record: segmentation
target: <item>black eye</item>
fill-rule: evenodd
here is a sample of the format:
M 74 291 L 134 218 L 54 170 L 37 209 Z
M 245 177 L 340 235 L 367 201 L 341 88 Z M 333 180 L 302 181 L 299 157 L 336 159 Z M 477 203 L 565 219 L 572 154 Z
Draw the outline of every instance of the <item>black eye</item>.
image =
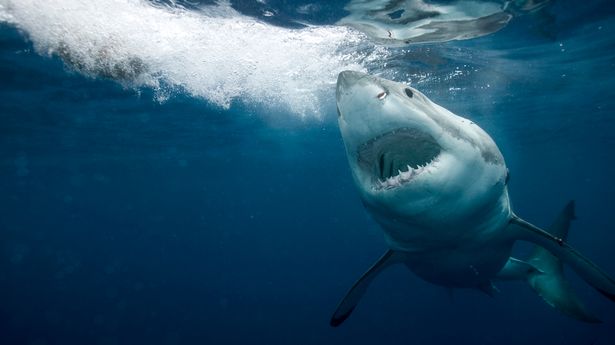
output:
M 408 88 L 407 88 L 404 90 L 406 95 L 410 98 L 414 97 L 413 96 L 413 92 Z

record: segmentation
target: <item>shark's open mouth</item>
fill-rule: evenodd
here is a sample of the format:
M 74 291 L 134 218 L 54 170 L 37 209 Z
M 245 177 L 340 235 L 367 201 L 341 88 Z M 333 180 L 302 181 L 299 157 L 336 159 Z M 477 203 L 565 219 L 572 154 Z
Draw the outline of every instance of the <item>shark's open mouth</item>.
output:
M 407 183 L 420 174 L 433 167 L 441 151 L 441 147 L 431 135 L 414 128 L 401 128 L 386 133 L 374 138 L 363 144 L 358 149 L 358 163 L 361 169 L 372 177 L 375 189 L 391 189 Z

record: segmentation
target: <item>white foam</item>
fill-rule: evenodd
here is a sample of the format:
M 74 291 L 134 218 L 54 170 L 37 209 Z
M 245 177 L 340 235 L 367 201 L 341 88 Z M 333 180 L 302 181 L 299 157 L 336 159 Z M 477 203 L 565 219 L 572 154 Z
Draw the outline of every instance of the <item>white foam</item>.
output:
M 130 86 L 154 88 L 161 99 L 180 89 L 226 109 L 235 101 L 288 111 L 299 116 L 320 114 L 322 99 L 333 99 L 335 79 L 338 73 L 345 69 L 366 70 L 362 63 L 378 50 L 356 48 L 365 44 L 360 34 L 346 27 L 326 26 L 290 29 L 273 26 L 241 14 L 225 3 L 203 7 L 197 11 L 174 6 L 156 6 L 144 0 L 0 0 L 0 20 L 15 25 L 27 35 L 39 53 L 60 56 L 77 70 L 85 74 L 113 77 Z

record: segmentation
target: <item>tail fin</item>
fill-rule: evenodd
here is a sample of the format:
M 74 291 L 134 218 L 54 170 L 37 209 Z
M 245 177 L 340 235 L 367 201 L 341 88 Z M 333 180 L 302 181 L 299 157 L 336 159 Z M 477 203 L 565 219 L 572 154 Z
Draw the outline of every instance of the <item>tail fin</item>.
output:
M 549 304 L 563 313 L 586 322 L 595 323 L 602 322 L 587 311 L 563 276 L 562 261 L 568 264 L 588 283 L 608 297 L 615 292 L 615 281 L 594 264 L 567 244 L 566 240 L 571 221 L 575 218 L 573 201 L 570 201 L 553 223 L 547 232 L 515 216 L 510 223 L 517 226 L 521 239 L 530 241 L 538 245 L 527 262 L 537 269 L 528 273 L 527 279 L 532 288 Z

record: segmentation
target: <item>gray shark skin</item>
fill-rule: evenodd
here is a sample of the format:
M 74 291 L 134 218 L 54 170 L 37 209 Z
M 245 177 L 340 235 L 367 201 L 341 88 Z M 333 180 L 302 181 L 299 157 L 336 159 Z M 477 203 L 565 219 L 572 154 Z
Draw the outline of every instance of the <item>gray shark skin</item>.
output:
M 574 217 L 574 202 L 569 202 L 547 232 L 519 218 L 512 210 L 507 189 L 508 173 L 504 158 L 493 139 L 476 124 L 434 103 L 419 91 L 410 86 L 354 71 L 339 73 L 336 92 L 339 125 L 352 175 L 366 209 L 382 228 L 389 249 L 352 287 L 339 304 L 330 322 L 331 326 L 338 326 L 350 315 L 374 278 L 391 264 L 403 264 L 419 277 L 432 283 L 451 288 L 476 288 L 492 296 L 497 290 L 492 282 L 507 280 L 525 280 L 550 305 L 565 314 L 585 322 L 601 322 L 587 311 L 564 279 L 562 265 L 566 264 L 590 285 L 615 302 L 615 281 L 594 264 L 571 247 L 566 241 L 569 226 Z M 526 261 L 511 257 L 512 246 L 518 239 L 536 244 L 534 252 Z

